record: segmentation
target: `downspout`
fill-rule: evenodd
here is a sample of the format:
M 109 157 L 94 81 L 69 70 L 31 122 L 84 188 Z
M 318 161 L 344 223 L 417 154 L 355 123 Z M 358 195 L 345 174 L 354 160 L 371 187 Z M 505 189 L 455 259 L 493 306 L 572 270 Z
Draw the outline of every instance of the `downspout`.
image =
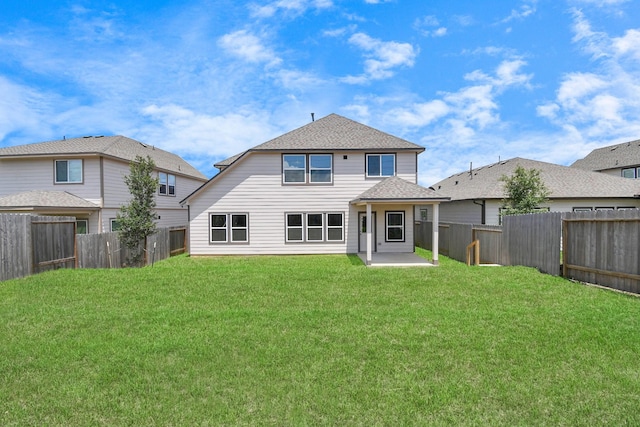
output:
M 100 155 L 99 162 L 99 168 L 100 172 L 99 176 L 100 182 L 100 194 L 101 204 L 98 217 L 99 227 L 99 233 L 104 233 L 103 216 L 103 212 L 105 207 L 104 190 L 104 167 L 103 163 L 104 157 Z
M 481 224 L 484 225 L 486 224 L 486 200 L 482 199 L 480 204 L 478 201 L 474 200 L 473 201 L 474 204 L 481 206 Z

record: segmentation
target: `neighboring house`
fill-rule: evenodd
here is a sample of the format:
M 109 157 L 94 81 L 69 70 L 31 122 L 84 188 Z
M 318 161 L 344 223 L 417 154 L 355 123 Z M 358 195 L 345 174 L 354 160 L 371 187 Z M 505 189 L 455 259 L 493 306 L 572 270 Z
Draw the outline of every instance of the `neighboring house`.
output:
M 417 157 L 425 148 L 335 114 L 331 114 L 216 164 L 220 172 L 182 202 L 189 206 L 190 218 L 189 251 L 191 255 L 248 254 L 292 254 L 365 253 L 369 263 L 373 252 L 414 252 L 414 205 L 429 205 L 437 211 L 439 203 L 448 199 L 434 191 L 417 185 Z M 437 250 L 433 259 L 437 263 Z
M 584 158 L 576 161 L 570 166 L 577 168 L 604 173 L 610 175 L 636 179 L 640 178 L 640 140 L 636 140 L 620 144 L 605 147 L 594 150 Z
M 0 148 L 0 212 L 76 216 L 79 233 L 98 233 L 111 231 L 117 226 L 116 215 L 122 205 L 128 204 L 132 197 L 123 179 L 130 173 L 130 162 L 138 156 L 152 158 L 156 166 L 156 175 L 160 181 L 156 199 L 157 226 L 163 227 L 188 224 L 188 211 L 179 204 L 180 200 L 207 181 L 206 177 L 177 155 L 168 152 L 123 136 L 86 137 Z
M 551 193 L 548 202 L 540 206 L 541 210 L 564 212 L 591 210 L 640 208 L 640 181 L 636 181 L 570 167 L 521 158 L 514 158 L 454 175 L 432 186 L 439 193 L 451 197 L 451 201 L 440 208 L 439 221 L 495 225 L 500 224 L 500 213 L 502 206 L 502 201 L 506 196 L 504 189 L 504 182 L 499 179 L 503 176 L 511 176 L 518 165 L 526 169 L 535 169 L 541 171 L 540 176 Z M 422 216 L 431 219 L 431 212 L 422 211 Z

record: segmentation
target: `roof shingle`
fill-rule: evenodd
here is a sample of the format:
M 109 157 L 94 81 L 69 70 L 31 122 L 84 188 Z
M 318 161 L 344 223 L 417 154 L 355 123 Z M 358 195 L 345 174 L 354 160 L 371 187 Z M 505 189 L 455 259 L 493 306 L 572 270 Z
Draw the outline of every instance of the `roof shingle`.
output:
M 34 190 L 0 197 L 0 208 L 40 208 L 44 207 L 49 208 L 71 208 L 94 209 L 100 209 L 97 205 L 84 199 L 64 191 L 48 191 Z
M 640 165 L 640 140 L 637 140 L 600 148 L 594 150 L 585 157 L 574 162 L 571 167 L 594 171 L 600 171 L 610 169 L 614 169 Z
M 140 156 L 145 158 L 148 156 L 152 158 L 157 168 L 203 180 L 207 180 L 204 175 L 179 156 L 170 152 L 143 143 L 130 138 L 119 136 L 97 136 L 74 138 L 0 148 L 0 157 L 57 156 L 82 155 L 104 155 L 124 160 L 129 162 Z
M 386 133 L 336 114 L 331 114 L 250 149 L 254 151 L 261 151 L 312 150 L 407 150 L 424 151 L 424 147 Z
M 432 189 L 423 187 L 405 180 L 396 176 L 384 179 L 361 194 L 351 202 L 356 203 L 371 201 L 418 201 L 422 200 L 427 201 L 446 201 L 450 198 L 437 192 Z
M 613 176 L 597 172 L 587 171 L 575 168 L 522 158 L 514 158 L 489 165 L 456 174 L 444 179 L 431 187 L 445 195 L 450 196 L 452 200 L 493 199 L 502 199 L 507 196 L 504 190 L 504 184 L 500 179 L 503 175 L 511 176 L 518 165 L 526 169 L 536 169 L 541 171 L 540 175 L 543 181 L 550 191 L 550 198 L 612 198 L 617 197 L 628 198 L 640 193 L 640 180 L 636 180 Z

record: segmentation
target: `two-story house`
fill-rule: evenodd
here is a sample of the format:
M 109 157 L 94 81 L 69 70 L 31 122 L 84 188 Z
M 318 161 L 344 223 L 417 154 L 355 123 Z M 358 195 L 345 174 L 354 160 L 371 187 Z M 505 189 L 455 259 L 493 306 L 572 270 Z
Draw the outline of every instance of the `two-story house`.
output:
M 186 225 L 188 220 L 187 209 L 181 206 L 179 201 L 207 181 L 206 177 L 177 155 L 123 136 L 97 136 L 77 138 L 0 148 L 0 212 L 76 216 L 78 233 L 98 233 L 112 231 L 117 228 L 116 216 L 121 206 L 127 204 L 132 197 L 123 179 L 130 173 L 130 163 L 138 156 L 145 158 L 149 156 L 154 161 L 159 184 L 156 199 L 157 226 L 162 227 Z
M 369 264 L 375 252 L 414 253 L 414 205 L 430 205 L 436 213 L 440 203 L 449 200 L 434 191 L 417 185 L 417 157 L 425 148 L 335 114 L 331 114 L 255 147 L 215 165 L 221 171 L 200 188 L 182 201 L 189 207 L 190 226 L 189 251 L 191 255 L 252 254 L 301 254 L 364 253 Z M 437 250 L 433 261 L 437 264 Z
M 628 142 L 600 148 L 594 150 L 585 157 L 574 162 L 570 167 L 599 172 L 620 177 L 636 179 L 640 178 L 640 140 L 636 140 Z

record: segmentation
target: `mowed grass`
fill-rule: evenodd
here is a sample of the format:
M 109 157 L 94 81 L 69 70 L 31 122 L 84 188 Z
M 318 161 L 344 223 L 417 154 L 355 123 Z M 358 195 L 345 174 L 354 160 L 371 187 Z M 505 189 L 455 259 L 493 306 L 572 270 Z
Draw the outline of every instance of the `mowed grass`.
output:
M 172 425 L 176 426 L 241 425 L 640 425 L 640 299 L 543 275 L 532 269 L 516 267 L 469 267 L 443 257 L 439 268 L 366 268 L 355 256 L 311 256 L 192 258 L 181 256 L 141 269 L 103 270 L 60 270 L 0 284 L 0 426 L 103 425 Z

